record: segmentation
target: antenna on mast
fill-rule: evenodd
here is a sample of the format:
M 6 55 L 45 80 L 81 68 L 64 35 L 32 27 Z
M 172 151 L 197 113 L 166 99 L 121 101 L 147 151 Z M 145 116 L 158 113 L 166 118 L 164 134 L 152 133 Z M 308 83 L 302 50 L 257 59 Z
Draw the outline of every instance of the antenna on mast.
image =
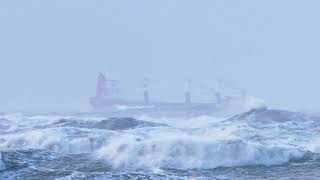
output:
M 146 78 L 144 78 L 143 86 L 144 90 L 144 102 L 145 104 L 149 104 L 149 93 L 148 88 L 149 80 Z
M 187 80 L 185 86 L 185 102 L 186 104 L 190 104 L 191 103 L 191 99 L 190 86 L 191 82 L 190 84 L 190 80 Z

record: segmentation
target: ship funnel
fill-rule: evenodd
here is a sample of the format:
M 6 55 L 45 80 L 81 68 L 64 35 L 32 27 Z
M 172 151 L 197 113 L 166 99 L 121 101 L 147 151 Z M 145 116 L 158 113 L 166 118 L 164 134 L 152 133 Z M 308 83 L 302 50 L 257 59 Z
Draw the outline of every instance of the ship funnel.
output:
M 149 93 L 148 89 L 149 81 L 147 78 L 144 78 L 143 86 L 144 90 L 144 102 L 145 104 L 149 104 Z
M 190 86 L 190 80 L 188 80 L 187 82 L 186 80 L 185 91 L 185 102 L 186 104 L 190 104 L 191 103 L 191 99 Z

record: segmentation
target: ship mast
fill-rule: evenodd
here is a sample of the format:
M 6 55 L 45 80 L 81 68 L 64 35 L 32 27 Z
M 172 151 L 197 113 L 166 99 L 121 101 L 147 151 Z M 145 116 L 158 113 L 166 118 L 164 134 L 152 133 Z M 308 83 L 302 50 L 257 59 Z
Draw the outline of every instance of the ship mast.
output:
M 215 94 L 216 100 L 216 104 L 221 104 L 222 100 L 221 89 L 220 83 L 218 81 L 216 84 L 216 90 Z
M 191 103 L 191 99 L 190 86 L 191 82 L 190 84 L 190 80 L 187 80 L 185 86 L 185 102 L 186 104 L 190 104 Z
M 145 104 L 149 104 L 149 95 L 148 86 L 149 82 L 147 78 L 144 78 L 143 86 L 144 94 L 144 102 Z

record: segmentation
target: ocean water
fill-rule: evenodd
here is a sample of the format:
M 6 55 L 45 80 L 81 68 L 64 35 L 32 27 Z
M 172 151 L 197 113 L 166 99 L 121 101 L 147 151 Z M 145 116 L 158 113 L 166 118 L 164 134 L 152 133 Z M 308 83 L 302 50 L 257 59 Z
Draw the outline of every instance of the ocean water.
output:
M 1 114 L 0 119 L 0 179 L 59 179 L 63 180 L 76 179 L 232 179 L 320 179 L 320 118 L 316 115 L 294 112 L 261 108 L 246 111 L 225 117 L 208 113 L 189 116 L 182 115 L 169 117 L 165 114 L 154 116 L 142 113 L 128 117 L 123 115 L 93 114 Z

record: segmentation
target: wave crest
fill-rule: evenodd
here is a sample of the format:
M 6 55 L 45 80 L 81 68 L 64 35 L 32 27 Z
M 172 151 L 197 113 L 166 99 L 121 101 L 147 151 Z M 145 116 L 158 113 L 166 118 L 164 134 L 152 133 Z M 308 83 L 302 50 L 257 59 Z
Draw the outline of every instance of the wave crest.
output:
M 279 165 L 288 162 L 290 159 L 302 157 L 304 153 L 296 149 L 281 147 L 270 147 L 255 143 L 246 142 L 241 140 L 212 140 L 201 137 L 187 136 L 181 136 L 177 137 L 159 138 L 154 138 L 143 140 L 134 136 L 128 137 L 120 137 L 111 141 L 111 143 L 100 149 L 97 153 L 97 157 L 102 158 L 111 163 L 114 169 L 129 170 L 143 169 L 147 168 L 152 169 L 164 168 L 185 169 L 210 169 L 218 167 L 226 167 L 250 165 Z

